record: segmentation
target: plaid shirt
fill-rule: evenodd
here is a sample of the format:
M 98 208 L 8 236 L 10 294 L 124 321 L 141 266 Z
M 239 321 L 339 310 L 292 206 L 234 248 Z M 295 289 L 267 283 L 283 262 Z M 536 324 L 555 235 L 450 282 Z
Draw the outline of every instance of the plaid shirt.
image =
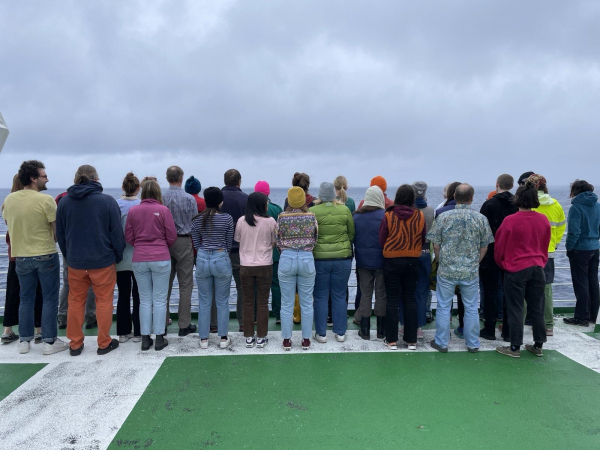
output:
M 170 211 L 174 219 L 176 230 L 178 235 L 188 235 L 191 233 L 192 219 L 198 212 L 197 204 L 193 196 L 184 192 L 184 190 L 180 187 L 174 186 L 170 186 L 168 190 L 163 191 L 163 203 Z

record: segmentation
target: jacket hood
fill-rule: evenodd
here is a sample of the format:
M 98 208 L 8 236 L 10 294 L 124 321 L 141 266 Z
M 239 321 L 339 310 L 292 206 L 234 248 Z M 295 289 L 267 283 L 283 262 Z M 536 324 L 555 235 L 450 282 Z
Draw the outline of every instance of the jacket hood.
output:
M 493 198 L 499 201 L 508 203 L 511 202 L 512 202 L 513 196 L 514 198 L 513 194 L 508 191 L 506 191 L 495 195 Z
M 68 188 L 67 192 L 70 197 L 75 198 L 81 199 L 91 194 L 99 194 L 103 192 L 103 187 L 99 182 L 95 181 L 90 181 L 80 184 L 74 185 Z
M 542 191 L 538 191 L 538 199 L 540 203 L 541 206 L 547 206 L 556 203 L 556 200 L 552 198 L 549 194 L 547 194 Z
M 410 218 L 415 213 L 415 209 L 411 207 L 404 206 L 398 205 L 394 205 L 390 207 L 389 206 L 388 211 L 392 211 L 398 218 L 402 220 L 406 220 Z
M 574 204 L 581 204 L 587 206 L 592 206 L 598 202 L 598 196 L 592 192 L 583 192 L 572 199 L 571 203 Z

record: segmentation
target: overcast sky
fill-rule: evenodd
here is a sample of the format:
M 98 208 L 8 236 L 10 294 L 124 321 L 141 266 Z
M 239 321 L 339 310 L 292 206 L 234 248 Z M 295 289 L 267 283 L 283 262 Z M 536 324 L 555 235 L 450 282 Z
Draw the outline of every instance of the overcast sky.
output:
M 367 186 L 372 175 L 382 174 L 391 186 L 422 179 L 435 186 L 457 179 L 477 185 L 493 185 L 498 174 L 508 172 L 516 177 L 530 169 L 546 176 L 550 184 L 566 184 L 578 177 L 600 184 L 600 1 L 348 1 L 149 1 L 61 2 L 0 0 L 0 109 L 11 132 L 0 156 L 0 187 L 8 187 L 22 160 L 37 158 L 46 164 L 52 187 L 68 187 L 79 164 L 95 164 L 104 186 L 119 186 L 126 171 L 163 178 L 166 168 L 174 163 L 201 179 L 203 186 L 222 185 L 224 170 L 238 167 L 246 187 L 263 178 L 275 186 L 289 186 L 294 171 L 308 172 L 315 184 L 345 174 L 352 186 Z

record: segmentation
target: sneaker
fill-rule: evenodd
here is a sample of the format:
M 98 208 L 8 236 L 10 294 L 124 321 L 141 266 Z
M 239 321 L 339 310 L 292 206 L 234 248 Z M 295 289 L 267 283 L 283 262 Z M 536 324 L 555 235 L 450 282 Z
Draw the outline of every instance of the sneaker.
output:
M 292 344 L 291 339 L 283 339 L 283 347 L 285 351 L 290 351 L 292 347 Z
M 589 326 L 589 321 L 585 320 L 575 319 L 577 318 L 563 318 L 563 322 L 570 325 L 574 325 L 586 327 Z
M 430 346 L 436 350 L 442 353 L 446 353 L 448 352 L 448 348 L 447 347 L 445 348 L 438 345 L 435 341 L 436 340 L 432 340 L 431 342 L 430 340 Z
M 431 323 L 433 320 L 432 312 L 431 311 L 427 311 L 426 314 L 426 323 Z
M 208 349 L 208 339 L 201 339 L 200 342 L 200 348 L 203 349 Z
M 337 342 L 344 342 L 346 339 L 345 333 L 344 335 L 333 334 Z
M 216 326 L 211 326 L 209 332 L 213 334 L 216 334 L 218 331 L 218 327 Z
M 454 329 L 454 334 L 459 338 L 464 340 L 463 329 L 462 327 L 458 327 Z
M 197 329 L 196 325 L 192 324 L 191 324 L 187 326 L 189 327 L 184 328 L 180 328 L 179 331 L 178 335 L 181 337 L 189 335 L 189 334 L 197 331 Z
M 257 348 L 264 348 L 268 343 L 268 338 L 264 337 L 265 338 L 257 338 L 256 345 Z
M 1 338 L 1 343 L 4 344 L 8 344 L 18 340 L 19 336 L 17 335 L 13 332 L 12 332 L 8 334 L 3 334 Z
M 112 339 L 108 346 L 104 348 L 98 348 L 97 350 L 97 354 L 100 355 L 105 355 L 116 349 L 119 345 L 119 341 L 116 339 Z
M 128 333 L 130 334 L 126 335 L 119 336 L 119 343 L 124 343 L 128 341 L 132 338 L 133 338 L 133 333 Z
M 75 349 L 75 350 L 69 347 L 69 351 L 71 356 L 77 356 L 81 355 L 82 352 L 84 348 L 84 344 L 83 344 L 77 349 Z
M 397 343 L 389 343 L 385 338 L 384 341 L 384 345 L 390 350 L 398 350 Z
M 319 335 L 315 332 L 313 336 L 313 339 L 320 343 L 327 343 L 327 338 L 328 337 Z
M 96 328 L 98 327 L 97 320 L 93 320 L 95 321 L 88 323 L 85 325 L 85 329 L 91 329 Z
M 302 350 L 308 350 L 310 347 L 310 339 L 306 338 L 303 338 L 302 343 Z
M 140 335 L 136 336 L 133 336 L 132 341 L 132 342 L 137 343 L 141 342 L 142 340 L 142 336 Z
M 470 353 L 477 353 L 479 352 L 479 348 L 475 348 L 467 347 L 467 351 Z
M 538 357 L 542 357 L 543 355 L 542 348 L 535 347 L 534 345 L 527 344 L 526 346 L 525 344 L 525 349 L 529 351 Z
M 417 350 L 417 344 L 415 343 L 407 343 L 407 346 L 408 350 L 415 351 Z
M 498 353 L 515 358 L 520 358 L 520 350 L 513 351 L 510 346 L 503 346 L 501 347 L 497 347 L 496 350 Z
M 255 344 L 255 340 L 254 336 L 250 337 L 246 337 L 246 348 L 253 348 Z
M 17 347 L 20 354 L 25 354 L 29 352 L 30 350 L 30 342 L 28 341 L 20 341 Z
M 60 338 L 55 338 L 55 340 L 53 344 L 48 343 L 44 343 L 44 346 L 43 355 L 49 355 L 63 351 L 67 350 L 70 346 L 65 342 L 59 339 Z
M 219 347 L 222 349 L 226 349 L 231 346 L 232 343 L 231 338 L 227 337 L 225 340 L 221 339 L 219 343 Z
M 419 327 L 417 330 L 417 339 L 420 340 L 424 339 L 424 334 L 422 328 Z
M 552 336 L 554 335 L 553 330 L 553 328 L 547 328 L 546 331 L 546 335 L 548 336 Z

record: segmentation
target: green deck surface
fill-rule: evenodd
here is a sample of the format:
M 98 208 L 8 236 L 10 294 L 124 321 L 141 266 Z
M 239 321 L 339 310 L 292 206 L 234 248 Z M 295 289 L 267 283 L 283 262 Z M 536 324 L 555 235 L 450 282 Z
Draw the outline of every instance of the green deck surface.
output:
M 178 357 L 167 358 L 109 447 L 114 449 L 125 448 L 194 449 L 199 448 L 322 449 L 362 448 L 366 449 L 433 448 L 491 449 L 496 448 L 600 448 L 600 411 L 597 406 L 600 390 L 600 375 L 553 351 L 546 351 L 542 359 L 525 352 L 519 361 L 493 352 L 469 353 L 388 353 Z
M 0 401 L 6 398 L 11 393 L 39 371 L 47 364 L 0 364 Z

